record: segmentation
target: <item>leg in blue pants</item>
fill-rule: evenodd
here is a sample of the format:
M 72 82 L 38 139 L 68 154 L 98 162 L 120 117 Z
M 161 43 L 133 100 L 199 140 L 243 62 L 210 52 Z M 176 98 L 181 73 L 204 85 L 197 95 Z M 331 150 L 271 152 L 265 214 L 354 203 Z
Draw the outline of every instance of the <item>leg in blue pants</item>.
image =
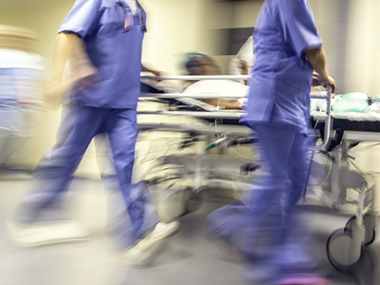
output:
M 99 131 L 104 121 L 106 110 L 94 108 L 89 108 L 75 105 L 71 105 L 63 110 L 64 111 L 58 133 L 56 145 L 45 154 L 34 172 L 32 182 L 28 186 L 28 194 L 21 199 L 17 215 L 18 222 L 23 223 L 30 223 L 48 219 L 55 219 L 55 217 L 45 217 L 44 212 L 59 203 L 63 195 L 69 187 L 72 180 L 72 176 L 79 164 L 88 146 L 92 139 Z
M 310 270 L 312 258 L 307 255 L 301 248 L 295 246 L 296 240 L 289 240 L 290 236 L 302 239 L 305 233 L 301 227 L 302 231 L 298 231 L 295 236 L 294 232 L 297 228 L 296 217 L 296 203 L 301 196 L 306 177 L 306 150 L 306 135 L 295 130 L 280 128 L 269 125 L 259 125 L 256 129 L 263 155 L 263 159 L 267 173 L 256 181 L 248 201 L 249 214 L 245 218 L 248 226 L 242 233 L 241 248 L 252 258 L 250 270 L 259 264 L 262 268 L 263 279 L 260 284 L 264 284 L 267 277 L 268 284 L 287 275 L 287 269 L 305 271 Z M 289 243 L 293 245 L 289 251 Z
M 128 215 L 124 212 L 116 216 L 115 225 L 111 228 L 119 240 L 120 246 L 124 248 L 130 246 L 141 237 L 159 221 L 151 196 L 148 189 L 143 182 L 136 185 L 132 185 L 132 172 L 135 154 L 135 145 L 137 134 L 136 110 L 118 110 L 116 109 L 111 111 L 106 122 L 105 122 L 102 130 L 108 134 L 117 178 L 123 197 L 124 202 Z
M 100 132 L 108 132 L 116 171 L 126 209 L 128 213 L 132 229 L 129 233 L 129 240 L 125 242 L 125 246 L 132 245 L 149 229 L 158 222 L 158 218 L 154 211 L 150 211 L 148 216 L 143 205 L 150 200 L 146 188 L 142 187 L 132 188 L 130 184 L 134 159 L 134 149 L 137 132 L 136 123 L 136 112 L 132 110 L 121 109 L 113 110 L 95 108 L 73 105 L 68 108 L 60 126 L 58 143 L 44 157 L 35 172 L 30 193 L 23 197 L 20 203 L 17 218 L 19 223 L 33 223 L 45 219 L 44 214 L 50 207 L 55 207 L 69 187 L 72 177 L 88 146 L 93 137 Z M 126 223 L 121 223 L 119 228 L 123 229 Z
M 249 260 L 247 278 L 254 280 L 259 284 L 270 284 L 283 276 L 288 268 L 308 272 L 313 265 L 312 258 L 305 252 L 301 246 L 303 240 L 307 240 L 310 236 L 304 228 L 298 222 L 295 205 L 301 196 L 306 178 L 306 140 L 306 135 L 290 129 L 278 128 L 268 125 L 257 126 L 256 131 L 259 140 L 265 171 L 263 175 L 256 180 L 248 193 L 244 203 L 239 202 L 222 207 L 211 214 L 206 220 L 207 230 L 210 238 L 226 240 L 241 250 Z

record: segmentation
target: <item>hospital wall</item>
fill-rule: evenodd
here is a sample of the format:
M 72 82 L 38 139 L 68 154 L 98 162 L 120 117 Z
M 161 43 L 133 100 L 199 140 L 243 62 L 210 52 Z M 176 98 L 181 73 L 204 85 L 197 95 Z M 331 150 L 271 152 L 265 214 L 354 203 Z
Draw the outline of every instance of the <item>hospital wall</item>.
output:
M 378 78 L 378 69 L 380 65 L 380 22 L 379 16 L 380 10 L 380 1 L 376 0 L 337 0 L 333 1 L 327 0 L 309 0 L 315 16 L 316 25 L 323 40 L 323 45 L 325 49 L 330 73 L 336 80 L 337 84 L 337 94 L 343 94 L 349 92 L 361 92 L 367 94 L 371 97 L 380 94 L 380 81 Z M 350 154 L 355 158 L 353 161 L 358 168 L 364 172 L 371 172 L 376 174 L 376 189 L 378 194 L 380 190 L 380 145 L 372 143 L 363 143 L 353 149 Z M 376 206 L 380 207 L 380 197 L 377 196 Z M 356 169 L 352 165 L 351 168 Z
M 141 0 L 140 2 L 144 4 L 149 14 L 148 31 L 144 43 L 144 50 L 143 57 L 145 61 L 155 63 L 155 66 L 172 74 L 177 74 L 182 71 L 180 63 L 183 59 L 183 55 L 188 52 L 198 52 L 213 55 L 221 66 L 223 71 L 227 73 L 228 67 L 228 63 L 231 58 L 229 55 L 221 55 L 217 52 L 225 42 L 217 36 L 220 35 L 214 31 L 225 29 L 247 27 L 253 27 L 262 3 L 262 0 L 234 2 L 209 0 L 194 0 L 190 1 L 182 0 L 163 0 L 159 1 Z
M 376 0 L 363 0 L 359 1 L 351 0 L 351 5 L 349 13 L 349 19 L 348 28 L 349 32 L 347 44 L 346 63 L 346 74 L 345 89 L 351 91 L 359 91 L 374 96 L 380 94 L 380 82 L 379 78 L 380 56 L 380 1 Z M 367 143 L 354 153 L 356 157 L 355 162 L 358 167 L 364 171 L 373 172 L 376 174 L 376 193 L 380 193 L 380 145 Z M 377 195 L 377 208 L 380 208 L 380 195 Z

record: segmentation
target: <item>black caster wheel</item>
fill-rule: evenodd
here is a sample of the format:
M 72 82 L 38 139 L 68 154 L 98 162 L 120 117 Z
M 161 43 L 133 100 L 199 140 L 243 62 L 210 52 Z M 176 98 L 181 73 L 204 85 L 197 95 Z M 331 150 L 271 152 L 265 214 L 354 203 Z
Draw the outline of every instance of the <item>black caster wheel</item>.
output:
M 376 232 L 375 227 L 372 227 L 372 230 L 367 231 L 371 234 L 367 234 L 364 241 L 364 245 L 365 247 L 368 246 L 373 243 L 376 237 Z M 347 222 L 345 226 L 344 231 L 352 232 L 352 227 L 356 220 L 356 216 L 352 216 Z M 366 223 L 365 221 L 368 217 L 366 214 L 364 217 L 364 225 L 366 225 Z
M 353 216 L 349 218 L 349 219 L 346 223 L 344 230 L 346 233 L 346 231 L 351 232 L 352 230 L 353 225 L 356 219 L 356 216 Z
M 326 244 L 326 251 L 328 259 L 331 264 L 336 270 L 341 272 L 348 273 L 352 271 L 356 265 L 360 263 L 363 257 L 363 246 L 361 246 L 360 253 L 359 257 L 355 260 L 350 259 L 350 249 L 352 246 L 352 239 L 351 230 L 341 228 L 334 231 L 329 237 Z
M 372 234 L 367 240 L 367 236 L 365 239 L 364 246 L 368 246 L 372 244 L 375 240 L 376 236 L 376 231 L 374 227 L 372 230 Z

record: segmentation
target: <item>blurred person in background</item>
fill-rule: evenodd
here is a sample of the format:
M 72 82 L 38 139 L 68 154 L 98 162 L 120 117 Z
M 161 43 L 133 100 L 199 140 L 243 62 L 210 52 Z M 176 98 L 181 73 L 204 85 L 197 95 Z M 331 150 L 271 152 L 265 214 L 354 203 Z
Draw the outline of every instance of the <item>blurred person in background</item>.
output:
M 217 80 L 203 79 L 198 81 L 191 81 L 185 84 L 186 88 L 183 92 L 185 94 L 210 94 L 233 95 L 238 95 L 245 96 L 248 92 L 248 88 L 239 82 L 232 80 Z M 222 75 L 221 67 L 219 65 L 213 58 L 207 55 L 199 53 L 187 53 L 187 60 L 184 65 L 189 75 L 199 76 L 216 75 Z M 243 103 L 243 99 L 235 100 L 228 100 L 224 99 L 211 98 L 202 100 L 208 104 L 215 106 L 221 109 L 234 109 L 241 110 Z
M 222 73 L 221 68 L 213 58 L 207 55 L 200 53 L 185 53 L 185 62 L 183 63 L 184 67 L 186 73 L 191 76 L 195 76 L 204 75 L 204 76 L 211 75 L 221 75 Z M 198 81 L 187 81 L 184 86 L 185 89 Z
M 253 35 L 255 46 L 255 61 L 250 78 L 250 92 L 240 122 L 253 130 L 258 138 L 264 171 L 253 184 L 244 202 L 228 205 L 212 213 L 207 219 L 208 236 L 213 239 L 222 241 L 235 247 L 246 257 L 247 265 L 246 280 L 252 284 L 290 285 L 297 284 L 320 285 L 329 283 L 317 273 L 315 256 L 308 252 L 311 248 L 307 225 L 300 221 L 296 205 L 303 191 L 307 178 L 307 141 L 310 101 L 310 93 L 313 71 L 317 72 L 320 83 L 325 86 L 330 85 L 334 92 L 335 82 L 328 74 L 322 43 L 315 26 L 311 10 L 306 0 L 265 0 L 257 19 Z
M 253 43 L 253 36 L 250 36 L 239 50 L 237 54 L 232 58 L 229 64 L 229 74 L 232 75 L 249 75 L 250 73 L 251 68 L 254 62 Z M 243 81 L 246 85 L 247 84 L 247 80 L 241 80 L 242 83 Z
M 34 135 L 36 128 L 38 111 L 43 107 L 42 97 L 43 91 L 43 83 L 46 79 L 45 66 L 46 68 L 46 60 L 41 56 L 35 53 L 35 47 L 37 38 L 33 31 L 22 28 L 10 26 L 0 26 L 0 170 L 5 170 L 12 167 L 6 164 L 13 154 L 17 153 L 19 160 L 22 160 L 26 140 Z
M 11 240 L 18 246 L 31 246 L 86 239 L 88 235 L 87 231 L 78 223 L 62 216 L 59 209 L 70 184 L 72 177 L 92 138 L 98 134 L 104 134 L 108 136 L 118 183 L 117 188 L 122 193 L 123 207 L 116 205 L 111 210 L 118 211 L 111 229 L 120 241 L 119 248 L 123 250 L 122 261 L 127 264 L 143 265 L 152 261 L 168 237 L 176 233 L 180 227 L 177 221 L 169 224 L 160 222 L 147 187 L 142 184 L 132 185 L 131 180 L 137 132 L 136 109 L 140 88 L 140 71 L 150 71 L 154 74 L 160 74 L 141 65 L 142 42 L 146 29 L 146 13 L 137 1 L 77 0 L 62 24 L 57 35 L 52 64 L 52 79 L 47 88 L 46 96 L 49 103 L 54 104 L 61 101 L 64 93 L 68 93 L 64 101 L 67 106 L 63 112 L 56 145 L 46 153 L 35 171 L 27 194 L 21 198 L 14 220 L 7 223 Z M 66 63 L 70 62 L 70 77 L 63 82 Z

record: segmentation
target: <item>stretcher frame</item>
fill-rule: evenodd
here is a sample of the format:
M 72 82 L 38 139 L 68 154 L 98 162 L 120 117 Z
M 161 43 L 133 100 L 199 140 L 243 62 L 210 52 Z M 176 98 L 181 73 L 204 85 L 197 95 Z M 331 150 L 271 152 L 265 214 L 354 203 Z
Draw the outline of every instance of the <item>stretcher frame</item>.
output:
M 324 141 L 320 148 L 322 152 L 328 153 L 329 157 L 333 160 L 331 170 L 329 177 L 330 181 L 330 189 L 324 187 L 316 191 L 317 196 L 329 206 L 333 211 L 338 212 L 341 205 L 355 205 L 356 209 L 356 213 L 346 222 L 345 227 L 335 230 L 329 237 L 326 244 L 326 250 L 327 256 L 332 266 L 339 271 L 348 273 L 355 269 L 362 259 L 364 254 L 364 248 L 374 242 L 376 234 L 375 230 L 377 215 L 375 208 L 375 181 L 374 176 L 370 173 L 365 173 L 349 169 L 348 154 L 348 145 L 351 143 L 367 141 L 380 141 L 380 133 L 361 131 L 345 130 L 338 145 L 330 150 L 332 133 L 336 137 L 337 132 L 334 128 L 334 119 L 331 106 L 332 97 L 330 88 L 327 88 L 327 109 L 325 118 L 321 118 L 325 121 L 325 136 Z M 335 253 L 333 247 L 338 243 L 344 243 L 348 247 L 345 254 Z M 357 194 L 356 198 L 348 196 L 348 189 L 353 189 Z
M 242 125 L 216 125 L 210 121 L 222 119 L 234 120 L 238 121 L 240 117 L 240 110 L 221 110 L 211 107 L 206 111 L 138 111 L 138 115 L 186 116 L 209 121 L 208 125 L 189 124 L 185 125 L 152 123 L 139 123 L 139 130 L 152 130 L 189 133 L 195 136 L 206 145 L 215 140 L 213 136 L 217 133 L 224 138 L 245 137 L 250 136 L 250 130 Z M 186 160 L 185 178 L 188 172 L 187 169 L 193 166 L 194 172 L 192 175 L 193 182 L 189 189 L 182 190 L 189 190 L 195 195 L 205 189 L 220 188 L 229 189 L 233 188 L 241 190 L 247 189 L 251 183 L 251 179 L 246 179 L 246 181 L 240 181 L 236 179 L 238 174 L 234 177 L 229 177 L 215 176 L 213 171 L 207 171 L 205 164 L 214 165 L 213 160 L 217 157 L 207 152 L 201 144 L 197 144 L 194 155 L 190 159 L 190 163 Z M 241 95 L 233 94 L 222 95 L 216 94 L 208 94 L 156 93 L 142 93 L 139 98 L 170 99 L 182 100 L 187 99 L 231 98 L 237 99 L 244 98 L 245 93 Z M 168 77 L 159 77 L 158 80 L 183 80 L 194 81 L 204 79 L 210 80 L 231 79 L 247 79 L 249 76 L 172 76 Z M 181 158 L 171 156 L 167 158 L 163 158 L 163 164 L 180 164 Z M 204 109 L 205 103 L 195 100 L 191 103 L 197 104 Z M 147 79 L 151 77 L 143 77 L 143 79 Z M 232 182 L 229 178 L 235 179 Z
M 347 156 L 347 143 L 351 141 L 380 141 L 380 133 L 372 133 L 346 130 L 341 144 L 332 151 L 328 149 L 331 142 L 331 138 L 335 131 L 333 130 L 332 101 L 333 95 L 329 86 L 325 95 L 311 95 L 311 98 L 323 99 L 327 101 L 326 115 L 323 119 L 324 123 L 324 136 L 323 141 L 319 148 L 322 152 L 330 152 L 335 159 L 331 170 L 330 179 L 331 187 L 330 191 L 324 191 L 315 193 L 334 211 L 338 211 L 340 205 L 351 204 L 356 205 L 356 214 L 348 220 L 344 228 L 334 231 L 330 236 L 326 245 L 327 256 L 333 267 L 340 271 L 350 271 L 361 261 L 364 251 L 364 247 L 374 242 L 376 221 L 375 200 L 375 186 L 373 176 L 348 169 Z M 241 112 L 228 112 L 216 110 L 211 112 L 179 111 L 138 112 L 140 114 L 182 116 L 190 116 L 199 118 L 216 119 L 225 118 L 238 119 Z M 168 131 L 185 131 L 200 135 L 211 135 L 216 131 L 208 126 L 144 124 L 138 125 L 142 130 L 151 129 L 156 129 Z M 174 93 L 170 94 L 152 94 L 141 94 L 141 97 L 167 98 L 192 98 L 196 99 L 217 98 L 242 98 L 242 96 L 231 95 L 207 94 L 203 95 Z M 349 238 L 348 257 L 344 262 L 338 261 L 331 252 L 331 247 L 340 237 Z M 159 80 L 198 80 L 205 79 L 209 80 L 228 79 L 248 79 L 248 76 L 172 76 L 155 78 Z M 244 126 L 227 126 L 218 126 L 219 131 L 229 134 L 246 135 L 251 135 L 250 131 Z M 200 189 L 206 186 L 205 181 L 201 179 L 202 175 L 199 171 L 195 176 L 195 189 Z M 347 188 L 353 188 L 358 194 L 356 198 L 347 197 Z M 201 162 L 201 157 L 203 150 L 199 149 L 197 153 L 197 167 Z

